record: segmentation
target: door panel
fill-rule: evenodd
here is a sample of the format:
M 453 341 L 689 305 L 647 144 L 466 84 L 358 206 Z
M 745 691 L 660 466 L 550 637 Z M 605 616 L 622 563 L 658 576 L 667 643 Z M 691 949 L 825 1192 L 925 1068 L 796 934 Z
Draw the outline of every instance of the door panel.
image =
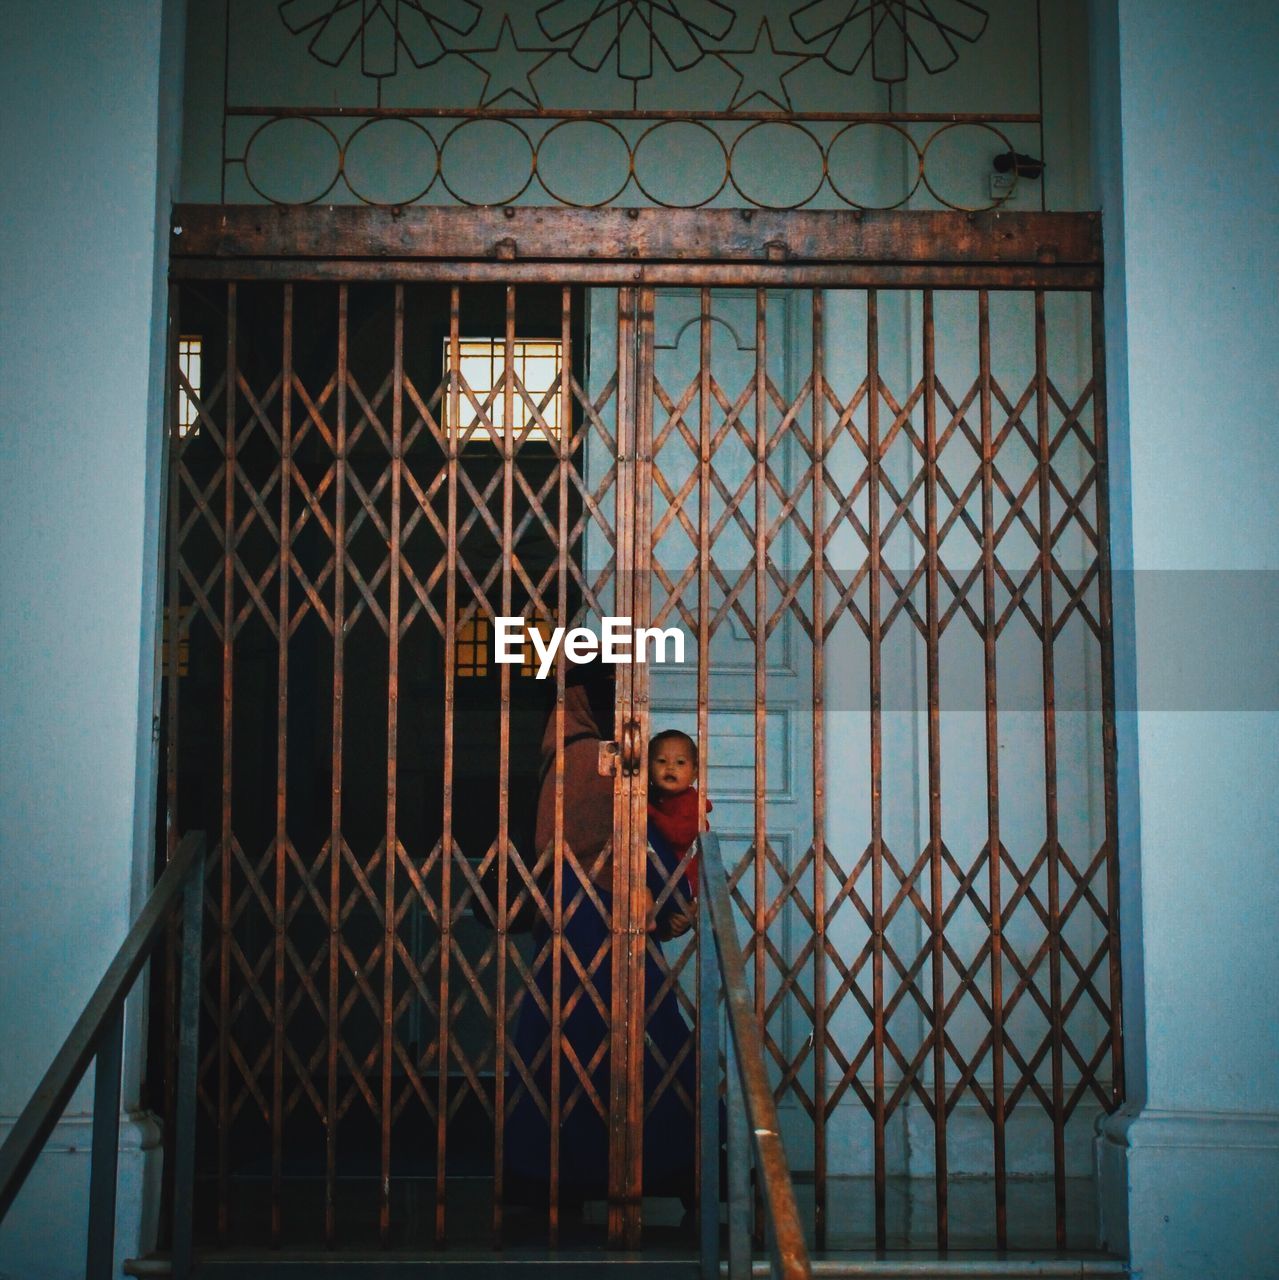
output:
M 493 619 L 501 614 L 573 625 L 627 610 L 618 568 L 620 379 L 597 350 L 587 375 L 581 291 L 388 285 L 186 285 L 176 298 L 175 320 L 201 361 L 175 360 L 174 404 L 191 422 L 172 438 L 167 616 L 181 621 L 166 655 L 166 774 L 163 803 L 169 846 L 183 829 L 207 828 L 219 849 L 208 899 L 199 1171 L 209 1183 L 207 1236 L 240 1242 L 305 1238 L 398 1240 L 409 1225 L 392 1188 L 405 1185 L 441 1240 L 449 1218 L 502 1230 L 507 1202 L 518 1199 L 508 1128 L 517 1123 L 547 1169 L 552 1230 L 558 1216 L 565 1114 L 595 1111 L 601 1132 L 622 1133 L 625 1073 L 608 1087 L 613 918 L 609 886 L 592 898 L 579 857 L 559 834 L 541 854 L 529 845 L 544 726 L 563 681 L 536 682 L 531 667 L 495 663 Z M 602 997 L 605 1008 L 598 1042 L 559 1052 L 566 1014 Z M 547 381 L 519 345 L 530 338 L 559 343 L 561 377 Z M 592 910 L 603 922 L 592 954 L 574 953 L 575 932 L 552 927 Z M 526 1004 L 545 1004 L 548 1050 L 520 1030 Z M 548 925 L 541 932 L 507 931 L 531 896 Z M 625 812 L 619 787 L 613 836 L 599 859 L 623 844 Z M 468 1178 L 492 1183 L 478 1221 Z M 494 344 L 488 368 L 465 344 L 482 338 Z
M 701 787 L 714 806 L 713 821 L 734 884 L 744 937 L 769 937 L 769 946 L 750 945 L 758 1015 L 776 1054 L 788 1062 L 801 1058 L 812 1025 L 787 985 L 802 981 L 803 919 L 779 891 L 811 840 L 812 735 L 801 709 L 811 705 L 812 669 L 804 619 L 787 600 L 809 551 L 792 497 L 806 468 L 793 420 L 809 416 L 810 334 L 796 319 L 808 297 L 803 292 L 663 289 L 654 294 L 653 436 L 650 599 L 652 620 L 661 625 L 681 624 L 689 634 L 690 653 L 684 666 L 651 668 L 649 730 L 680 728 L 697 740 L 705 774 Z M 661 948 L 690 995 L 694 945 L 691 935 Z M 788 1123 L 794 1098 L 783 1094 L 781 1113 Z

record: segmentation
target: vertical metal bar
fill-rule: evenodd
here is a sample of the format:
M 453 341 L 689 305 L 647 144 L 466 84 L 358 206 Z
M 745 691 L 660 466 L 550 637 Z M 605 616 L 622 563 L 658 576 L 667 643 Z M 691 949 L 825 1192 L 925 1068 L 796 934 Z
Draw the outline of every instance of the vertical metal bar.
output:
M 561 660 L 556 667 L 554 802 L 552 859 L 551 942 L 552 988 L 550 1034 L 550 1179 L 548 1213 L 548 1238 L 551 1248 L 558 1245 L 560 1220 L 560 1127 L 562 1120 L 562 1062 L 563 866 L 565 775 L 564 749 L 565 725 L 565 663 Z M 559 403 L 559 432 L 557 442 L 557 513 L 556 540 L 557 605 L 553 625 L 568 625 L 568 564 L 570 555 L 568 525 L 569 465 L 572 430 L 572 290 L 564 285 L 561 295 L 561 341 Z
M 226 417 L 222 587 L 223 591 L 221 770 L 221 794 L 218 1033 L 217 1156 L 218 1179 L 217 1210 L 219 1240 L 225 1241 L 229 1232 L 230 1038 L 230 980 L 232 833 L 232 748 L 235 609 L 233 587 L 236 575 L 235 504 L 236 471 L 237 335 L 237 283 L 227 285 L 227 354 L 225 382 Z
M 701 1272 L 703 1280 L 718 1280 L 720 1243 L 719 1230 L 720 1177 L 719 1172 L 719 1026 L 718 1005 L 720 981 L 709 899 L 703 883 L 697 905 L 697 973 L 698 1007 L 699 1138 L 700 1160 L 699 1195 Z M 706 871 L 704 864 L 700 871 L 704 881 Z
M 727 1161 L 728 1193 L 728 1280 L 747 1280 L 751 1273 L 751 1211 L 750 1178 L 751 1147 L 745 1103 L 740 1075 L 739 1047 L 734 1039 L 730 1020 L 726 1057 Z
M 110 1280 L 115 1275 L 114 1256 L 116 1199 L 124 1012 L 123 1003 L 106 1024 L 96 1055 L 92 1134 L 86 1280 Z
M 982 521 L 984 678 L 988 832 L 988 891 L 990 918 L 990 994 L 992 1035 L 993 1159 L 997 1248 L 1007 1248 L 1006 1107 L 1004 1076 L 1004 1022 L 1002 972 L 1002 848 L 1000 824 L 998 712 L 996 663 L 998 615 L 995 602 L 995 546 L 991 370 L 989 296 L 984 289 L 978 295 Z
M 628 1184 L 627 1083 L 625 1067 L 629 1053 L 627 1038 L 630 972 L 627 934 L 630 923 L 631 870 L 630 781 L 621 770 L 615 785 L 612 884 L 611 954 L 612 1004 L 610 1011 L 610 1085 L 608 1241 L 611 1246 L 621 1246 L 629 1228 Z M 629 611 L 635 560 L 634 530 L 635 374 L 635 291 L 627 287 L 618 289 L 617 374 L 616 586 L 614 606 L 620 616 Z M 614 737 L 619 735 L 622 721 L 629 713 L 632 665 L 622 665 L 618 670 Z
M 812 428 L 813 436 L 811 521 L 812 533 L 812 632 L 813 762 L 812 766 L 814 965 L 813 975 L 814 1129 L 814 1224 L 817 1249 L 825 1249 L 827 1233 L 826 1056 L 827 1027 L 826 964 L 826 867 L 825 710 L 824 701 L 825 679 L 825 511 L 824 502 L 826 458 L 824 356 L 824 293 L 819 289 L 812 290 Z
M 937 500 L 938 477 L 933 290 L 923 292 L 923 352 L 925 463 L 926 615 L 927 642 L 926 669 L 928 705 L 928 797 L 930 900 L 932 1048 L 937 1245 L 940 1250 L 948 1247 L 948 1189 L 945 1066 L 945 1022 L 941 799 L 938 570 L 939 564 Z
M 766 763 L 767 723 L 766 692 L 768 603 L 767 596 L 767 458 L 768 426 L 766 289 L 756 288 L 754 395 L 755 419 L 754 464 L 754 662 L 754 769 L 753 828 L 754 860 L 753 913 L 754 994 L 755 1012 L 761 1043 L 768 1044 L 766 1009 L 767 982 L 764 940 L 767 917 L 766 885 L 767 859 Z M 756 1187 L 754 1229 L 761 1239 L 764 1222 L 762 1189 Z
M 709 731 L 710 597 L 710 564 L 711 418 L 713 401 L 712 384 L 712 294 L 709 288 L 703 287 L 700 293 L 699 341 L 698 569 L 698 598 L 697 739 L 699 750 L 698 803 L 698 831 L 706 825 L 706 813 Z
M 886 1129 L 883 865 L 882 653 L 880 479 L 882 458 L 879 434 L 880 389 L 879 364 L 878 294 L 873 288 L 867 292 L 867 410 L 869 574 L 869 696 L 872 913 L 873 1086 L 874 1098 L 874 1188 L 876 1249 L 886 1248 Z
M 394 291 L 393 380 L 390 502 L 389 597 L 387 616 L 388 655 L 387 796 L 384 866 L 385 870 L 381 1066 L 381 1154 L 379 1194 L 379 1235 L 384 1246 L 390 1242 L 390 1223 L 391 1120 L 394 1107 L 392 1063 L 394 1052 L 394 987 L 396 924 L 396 874 L 399 852 L 398 829 L 398 693 L 399 675 L 401 491 L 403 382 L 404 285 L 397 284 Z
M 1091 294 L 1091 329 L 1094 443 L 1097 471 L 1096 489 L 1099 580 L 1099 618 L 1100 622 L 1104 812 L 1106 846 L 1108 955 L 1111 1047 L 1111 1103 L 1116 1107 L 1123 1100 L 1125 1079 L 1122 1025 L 1118 811 L 1116 768 L 1116 702 L 1114 665 L 1113 598 L 1110 525 L 1106 370 L 1103 295 L 1099 289 Z
M 449 379 L 446 442 L 447 458 L 447 529 L 444 636 L 443 743 L 443 806 L 441 848 L 441 918 L 437 1097 L 437 1121 L 435 1243 L 442 1246 L 446 1235 L 447 1183 L 446 1175 L 447 1125 L 449 1113 L 448 1079 L 451 1058 L 450 1029 L 450 974 L 453 943 L 452 864 L 461 851 L 455 850 L 453 832 L 457 595 L 457 541 L 460 416 L 460 288 L 455 284 L 450 291 L 449 332 Z
M 719 1213 L 719 1061 L 717 960 L 704 885 L 704 870 L 699 865 L 698 926 L 696 939 L 698 974 L 698 1150 L 703 1273 L 705 1280 L 714 1280 L 718 1275 Z M 698 831 L 705 829 L 709 756 L 710 583 L 710 533 L 712 373 L 712 294 L 708 287 L 700 290 L 699 331 L 698 563 L 697 660 Z
M 506 1100 L 507 1013 L 508 908 L 510 843 L 509 838 L 509 811 L 511 676 L 510 664 L 500 665 L 499 789 L 498 802 L 498 923 L 496 943 L 495 1060 L 495 1104 L 494 1195 L 492 1213 L 494 1244 L 500 1244 L 503 1221 L 504 1147 Z M 507 285 L 505 296 L 502 450 L 502 502 L 501 595 L 503 616 L 511 616 L 512 608 L 515 389 L 514 385 L 515 287 Z
M 202 849 L 199 865 L 193 869 L 184 891 L 183 903 L 178 1054 L 178 1075 L 175 1105 L 175 1128 L 173 1172 L 173 1212 L 171 1264 L 173 1280 L 187 1280 L 192 1260 L 197 1082 L 199 1053 L 200 992 L 203 918 L 206 860 Z
M 177 284 L 169 284 L 168 380 L 165 421 L 168 443 L 165 472 L 167 483 L 167 528 L 164 551 L 165 586 L 162 617 L 165 621 L 163 633 L 167 638 L 163 676 L 166 693 L 164 851 L 166 865 L 174 856 L 178 840 L 178 749 L 179 657 L 183 626 L 179 567 L 182 555 L 180 525 L 181 466 L 184 444 L 180 431 L 180 374 L 181 294 Z M 162 1005 L 164 1021 L 164 1125 L 166 1156 L 171 1155 L 170 1138 L 175 1106 L 175 1065 L 177 1057 L 176 994 L 177 941 L 175 927 L 171 922 L 164 952 Z M 167 1174 L 161 1188 L 161 1223 L 170 1219 L 174 1187 Z M 172 1169 L 172 1161 L 166 1158 L 165 1169 Z
M 1066 1248 L 1065 1208 L 1066 1188 L 1064 1133 L 1063 1024 L 1061 970 L 1057 770 L 1052 577 L 1051 451 L 1044 291 L 1035 290 L 1035 347 L 1036 409 L 1038 440 L 1038 506 L 1041 646 L 1044 706 L 1044 754 L 1046 841 L 1048 879 L 1052 1102 L 1056 1247 Z
M 338 325 L 335 469 L 333 660 L 330 830 L 329 838 L 328 971 L 326 1045 L 327 1061 L 325 1146 L 324 1241 L 331 1248 L 336 1239 L 336 1146 L 338 1122 L 338 1050 L 340 1027 L 339 991 L 341 910 L 341 870 L 343 854 L 342 817 L 344 710 L 345 582 L 346 553 L 348 285 L 338 285 Z
M 219 172 L 219 204 L 226 204 L 226 183 L 227 169 L 229 162 L 227 141 L 230 99 L 231 36 L 231 15 L 229 6 L 223 10 L 225 17 L 223 31 L 222 71 L 221 138 L 221 162 Z
M 766 972 L 763 938 L 766 925 L 766 812 L 765 805 L 766 771 L 766 707 L 765 702 L 767 599 L 766 549 L 767 545 L 767 499 L 766 466 L 767 435 L 766 290 L 758 287 L 755 292 L 754 451 L 754 579 L 755 593 L 754 640 L 754 778 L 753 811 L 754 875 L 753 909 L 754 1003 L 761 1039 L 765 1040 Z
M 640 748 L 638 771 L 631 776 L 627 796 L 630 835 L 626 855 L 631 867 L 631 876 L 627 931 L 629 978 L 627 1045 L 628 1188 L 624 1241 L 628 1248 L 639 1248 L 642 1222 L 643 1146 L 645 1106 L 644 1073 L 647 1009 L 645 966 L 647 943 L 646 925 L 647 843 L 647 752 Z M 654 289 L 645 288 L 638 290 L 637 333 L 633 523 L 634 556 L 628 567 L 632 583 L 630 613 L 637 627 L 649 622 L 651 533 L 654 328 Z M 648 666 L 642 662 L 630 666 L 630 715 L 642 744 L 648 732 Z
M 284 990 L 287 845 L 287 749 L 290 516 L 292 401 L 293 284 L 287 282 L 283 287 L 280 471 L 280 513 L 278 557 L 276 779 L 274 923 L 274 973 L 272 1027 L 271 1157 L 271 1235 L 273 1244 L 278 1246 L 282 1230 L 281 1211 L 283 1148 L 283 1066 L 285 1033 Z
M 181 543 L 180 500 L 182 489 L 180 470 L 185 444 L 180 434 L 179 396 L 178 391 L 181 295 L 178 286 L 171 284 L 169 292 L 170 318 L 169 365 L 171 382 L 166 403 L 168 440 L 168 471 L 166 555 L 165 560 L 166 581 L 165 600 L 168 621 L 164 676 L 167 690 L 165 760 L 165 864 L 173 858 L 178 842 L 178 741 L 179 649 L 182 636 L 182 611 L 180 607 L 180 583 Z M 172 1009 L 172 989 L 165 1008 Z M 166 1063 L 173 1060 L 166 1052 Z
M 1044 82 L 1043 15 L 1042 0 L 1036 0 L 1036 67 L 1038 134 L 1038 153 L 1040 157 L 1046 156 L 1046 148 L 1044 106 L 1045 101 Z M 1046 211 L 1048 207 L 1047 188 L 1047 175 L 1045 170 L 1039 178 L 1041 210 Z M 1016 167 L 1014 163 L 1014 181 L 1017 177 Z

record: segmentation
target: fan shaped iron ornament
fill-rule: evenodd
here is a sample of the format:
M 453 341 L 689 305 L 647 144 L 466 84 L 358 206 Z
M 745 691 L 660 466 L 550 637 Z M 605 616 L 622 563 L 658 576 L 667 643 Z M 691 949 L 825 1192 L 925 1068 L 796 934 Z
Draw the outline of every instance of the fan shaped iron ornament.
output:
M 719 40 L 728 35 L 736 18 L 733 8 L 716 0 L 552 0 L 537 11 L 538 22 L 545 35 L 552 40 L 573 36 L 569 58 L 584 70 L 599 71 L 614 50 L 618 77 L 635 81 L 653 76 L 653 50 L 656 46 L 675 71 L 689 70 L 706 55 L 703 39 Z
M 873 79 L 887 84 L 906 80 L 910 54 L 931 75 L 953 66 L 959 55 L 955 40 L 974 44 L 985 31 L 990 16 L 984 8 L 968 0 L 851 0 L 812 0 L 792 13 L 791 25 L 801 40 L 812 45 L 830 36 L 830 42 L 821 57 L 834 70 L 852 76 L 870 53 Z
M 399 54 L 402 49 L 416 68 L 432 65 L 452 50 L 439 29 L 466 37 L 479 22 L 482 10 L 473 0 L 281 0 L 278 9 L 285 26 L 296 36 L 312 31 L 307 50 L 319 61 L 335 68 L 346 60 L 358 41 L 362 74 L 378 80 L 394 76 L 399 68 Z

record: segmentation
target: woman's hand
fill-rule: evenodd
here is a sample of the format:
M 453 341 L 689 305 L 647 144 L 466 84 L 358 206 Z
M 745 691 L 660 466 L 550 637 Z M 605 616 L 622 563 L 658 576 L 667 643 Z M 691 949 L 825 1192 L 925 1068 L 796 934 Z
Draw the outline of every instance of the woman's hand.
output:
M 666 917 L 664 934 L 667 939 L 681 936 L 689 931 L 693 926 L 695 909 L 690 907 L 687 911 L 677 908 Z

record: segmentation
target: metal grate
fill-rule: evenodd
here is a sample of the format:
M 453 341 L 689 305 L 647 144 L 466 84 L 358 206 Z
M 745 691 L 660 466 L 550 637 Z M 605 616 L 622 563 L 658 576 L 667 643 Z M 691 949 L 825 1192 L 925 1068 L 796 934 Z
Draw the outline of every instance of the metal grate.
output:
M 888 1182 L 900 1170 L 889 1130 L 910 1111 L 931 1136 L 937 1244 L 947 1245 L 952 1113 L 973 1102 L 990 1123 L 991 1243 L 1010 1244 L 1008 1125 L 1033 1111 L 1046 1121 L 1037 1146 L 1052 1171 L 1057 1244 L 1066 1244 L 1067 1126 L 1083 1105 L 1117 1106 L 1122 1080 L 1100 294 L 916 288 L 912 322 L 885 338 L 885 310 L 909 295 L 889 290 L 674 290 L 691 314 L 691 357 L 675 364 L 658 339 L 656 289 L 291 281 L 175 284 L 174 331 L 203 337 L 202 387 L 189 382 L 175 351 L 173 401 L 195 406 L 195 430 L 176 425 L 170 443 L 167 606 L 181 625 L 167 647 L 165 816 L 170 852 L 182 831 L 207 826 L 219 845 L 207 903 L 199 1170 L 211 1183 L 212 1237 L 286 1239 L 312 1222 L 330 1243 L 402 1241 L 413 1226 L 395 1188 L 424 1187 L 434 1241 L 466 1235 L 468 1222 L 507 1239 L 504 1125 L 525 1093 L 546 1120 L 553 1172 L 565 1112 L 593 1107 L 611 1132 L 609 1236 L 639 1240 L 643 1112 L 672 1090 L 695 1121 L 675 1060 L 644 1087 L 645 951 L 668 973 L 647 1008 L 672 994 L 692 1024 L 694 939 L 661 949 L 643 932 L 644 765 L 617 780 L 611 908 L 590 885 L 561 906 L 545 877 L 581 867 L 560 837 L 530 866 L 514 843 L 516 797 L 547 687 L 504 664 L 492 680 L 458 680 L 467 629 L 499 614 L 589 622 L 614 612 L 690 632 L 702 793 L 713 799 L 727 740 L 716 728 L 720 644 L 733 639 L 749 748 L 743 839 L 722 835 L 763 1041 L 795 1168 L 812 1168 L 818 1247 L 827 1241 L 832 1132 L 863 1133 L 874 1182 L 876 1245 L 892 1239 Z M 1068 652 L 1098 676 L 1067 709 L 1095 728 L 1096 840 L 1063 836 L 1063 776 L 1074 756 L 1060 744 L 1059 677 Z M 814 690 L 800 718 L 803 841 L 782 847 L 768 721 L 779 660 Z M 554 926 L 543 946 L 573 992 L 549 1001 L 550 1043 L 523 1061 L 510 1032 L 542 962 L 517 935 L 477 928 L 475 915 L 509 921 L 529 894 Z M 948 684 L 961 632 L 979 681 L 966 807 L 976 793 L 984 828 L 975 842 L 952 826 Z M 903 709 L 886 686 L 903 645 L 918 660 L 925 729 L 917 795 L 885 760 L 886 720 Z M 1037 722 L 1042 836 L 1027 846 L 999 753 L 1007 715 Z M 534 293 L 556 314 L 561 375 L 537 397 L 517 377 L 521 308 Z M 507 372 L 481 394 L 451 373 L 474 306 L 495 318 Z M 745 379 L 727 383 L 716 362 L 717 309 L 730 297 L 751 311 Z M 650 733 L 661 678 L 642 667 L 619 668 L 617 722 Z M 580 1000 L 600 1004 L 609 1033 L 585 1062 L 563 1044 L 562 1023 Z M 1035 705 L 1017 703 L 1001 643 L 1018 630 L 1037 653 Z M 856 739 L 863 769 L 848 785 L 868 797 L 862 831 L 829 770 Z M 562 924 L 588 908 L 608 921 L 596 954 L 574 955 Z M 832 371 L 831 307 L 862 341 Z M 897 812 L 922 797 L 922 844 L 903 846 Z M 491 692 L 495 742 L 475 736 L 480 685 Z M 839 666 L 854 673 L 865 704 L 838 704 Z M 562 1210 L 554 1172 L 545 1222 L 556 1242 Z M 478 1218 L 464 1208 L 477 1169 L 485 1189 Z M 785 294 L 789 328 L 778 333 L 770 307 Z M 477 845 L 475 810 L 488 808 L 493 830 Z M 1049 324 L 1059 304 L 1083 326 Z M 448 422 L 488 439 L 477 451 Z M 597 1069 L 620 1063 L 601 1094 Z
M 889 1210 L 888 1184 L 908 1163 L 888 1135 L 895 1120 L 931 1144 L 937 1247 L 947 1247 L 950 1123 L 958 1105 L 973 1102 L 987 1122 L 981 1171 L 993 1179 L 990 1243 L 1009 1245 L 1009 1122 L 1034 1113 L 1046 1123 L 1029 1142 L 1031 1163 L 1051 1170 L 1056 1246 L 1067 1245 L 1067 1126 L 1082 1108 L 1118 1106 L 1122 1077 L 1101 314 L 1099 295 L 995 295 L 1005 372 L 992 355 L 990 292 L 802 292 L 790 310 L 809 337 L 799 368 L 779 369 L 773 328 L 768 291 L 754 289 L 750 365 L 741 381 L 723 385 L 714 334 L 723 324 L 722 292 L 703 288 L 683 314 L 691 352 L 680 383 L 666 386 L 643 355 L 640 419 L 642 542 L 652 569 L 645 621 L 682 624 L 696 639 L 696 723 L 703 794 L 730 742 L 712 725 L 731 684 L 721 643 L 731 630 L 741 670 L 735 702 L 754 730 L 739 808 L 748 812 L 728 870 L 753 972 L 754 1001 L 779 1105 L 795 1107 L 793 1166 L 814 1169 L 816 1244 L 826 1247 L 831 1129 L 852 1130 L 872 1155 L 875 1247 L 902 1233 Z M 811 753 L 797 852 L 787 856 L 776 835 L 786 820 L 769 768 L 773 688 L 807 668 L 813 693 L 794 731 Z M 917 784 L 907 762 L 885 763 L 885 718 L 923 714 Z M 855 355 L 829 345 L 829 307 L 865 342 Z M 917 676 L 916 693 L 887 689 L 889 665 L 901 676 L 903 648 Z M 922 844 L 903 846 L 902 809 L 921 805 Z M 641 351 L 652 342 L 654 291 L 640 294 Z M 946 386 L 938 372 L 940 345 L 950 366 L 968 366 L 963 385 Z M 1000 757 L 1010 744 L 1039 755 L 1032 770 Z M 852 755 L 862 768 L 843 786 L 836 761 Z M 969 721 L 958 764 L 954 720 Z M 1031 784 L 1033 795 L 1011 794 L 1007 776 Z M 886 305 L 899 322 L 891 342 L 883 330 Z M 1067 813 L 1093 800 L 1090 824 Z M 1048 310 L 1061 319 L 1050 356 Z M 842 391 L 826 367 L 839 354 Z M 1070 743 L 1059 743 L 1059 720 L 1070 720 Z M 692 946 L 673 962 L 675 972 L 692 961 Z M 948 314 L 939 343 L 937 308 Z

